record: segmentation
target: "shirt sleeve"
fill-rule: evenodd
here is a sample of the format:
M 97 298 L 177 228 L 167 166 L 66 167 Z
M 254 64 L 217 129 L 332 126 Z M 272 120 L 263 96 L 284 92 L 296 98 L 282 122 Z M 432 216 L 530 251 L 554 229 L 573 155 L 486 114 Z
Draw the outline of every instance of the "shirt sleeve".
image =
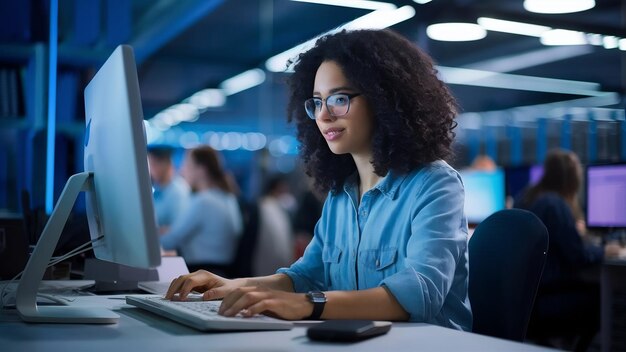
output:
M 288 275 L 292 281 L 295 292 L 303 293 L 313 290 L 326 290 L 325 278 L 325 268 L 322 258 L 323 242 L 323 234 L 320 233 L 321 229 L 326 228 L 325 224 L 327 220 L 325 215 L 327 204 L 332 196 L 328 196 L 321 216 L 315 227 L 314 235 L 311 241 L 305 250 L 304 255 L 288 268 L 281 268 L 276 272 Z
M 185 210 L 185 211 L 178 216 L 173 225 L 167 233 L 160 237 L 160 243 L 164 250 L 173 250 L 177 248 L 179 244 L 198 230 L 200 225 L 199 219 L 206 215 L 202 214 L 203 207 L 192 199 L 189 205 Z
M 456 275 L 465 276 L 465 280 L 460 280 L 467 287 L 467 225 L 464 215 L 464 190 L 460 177 L 454 170 L 445 168 L 435 168 L 425 179 L 422 187 L 418 192 L 412 212 L 411 235 L 407 245 L 406 269 L 388 277 L 381 282 L 393 295 L 400 304 L 410 315 L 410 320 L 420 322 L 433 321 L 440 312 Z M 462 260 L 465 264 L 457 273 L 457 266 Z M 462 301 L 466 301 L 466 297 L 458 297 Z

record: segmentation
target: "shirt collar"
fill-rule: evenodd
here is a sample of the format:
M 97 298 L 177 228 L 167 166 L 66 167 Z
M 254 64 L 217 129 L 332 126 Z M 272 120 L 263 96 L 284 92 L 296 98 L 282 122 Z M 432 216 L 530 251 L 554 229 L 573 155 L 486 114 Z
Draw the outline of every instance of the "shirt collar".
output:
M 384 195 L 393 200 L 396 196 L 399 187 L 407 176 L 408 175 L 404 173 L 400 174 L 391 170 L 372 188 L 378 190 Z M 343 187 L 345 192 L 349 194 L 355 193 L 358 194 L 358 174 L 359 173 L 355 172 L 347 178 L 345 182 Z

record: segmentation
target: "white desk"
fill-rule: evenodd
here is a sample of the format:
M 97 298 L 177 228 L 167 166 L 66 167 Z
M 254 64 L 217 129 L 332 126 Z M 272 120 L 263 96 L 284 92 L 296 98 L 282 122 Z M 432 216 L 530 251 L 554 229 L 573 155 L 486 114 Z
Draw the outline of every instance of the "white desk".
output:
M 351 351 L 357 348 L 359 352 L 378 351 L 545 351 L 549 349 L 474 334 L 461 332 L 427 324 L 399 323 L 394 325 L 388 334 L 365 341 L 349 344 L 322 343 L 309 341 L 306 336 L 306 326 L 299 325 L 290 331 L 232 333 L 203 333 L 134 307 L 128 306 L 118 297 L 95 296 L 76 299 L 76 303 L 88 305 L 96 303 L 109 306 L 121 316 L 119 324 L 105 325 L 44 324 L 29 324 L 21 322 L 15 311 L 4 311 L 0 313 L 0 351 L 43 351 L 47 352 L 62 351 L 114 352 L 197 351 Z

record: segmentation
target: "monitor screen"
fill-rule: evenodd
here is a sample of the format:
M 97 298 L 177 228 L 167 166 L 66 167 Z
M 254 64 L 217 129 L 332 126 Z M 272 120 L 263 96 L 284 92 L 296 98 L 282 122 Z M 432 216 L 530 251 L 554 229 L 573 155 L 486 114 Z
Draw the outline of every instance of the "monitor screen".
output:
M 94 76 L 84 91 L 86 123 L 84 157 L 84 170 L 93 173 L 93 191 L 86 193 L 86 207 L 91 237 L 105 236 L 94 248 L 96 258 L 136 267 L 156 267 L 160 262 L 160 253 L 147 159 L 147 152 L 140 93 L 133 51 L 130 46 L 119 45 Z
M 588 166 L 586 174 L 587 178 L 587 190 L 586 194 L 587 198 L 587 226 L 592 227 L 626 227 L 626 164 L 619 165 L 604 165 Z
M 506 194 L 509 196 L 516 197 L 527 187 L 536 184 L 541 178 L 543 174 L 543 165 L 534 165 L 532 166 L 528 166 L 508 167 L 505 169 L 506 189 Z
M 465 214 L 470 224 L 477 224 L 490 215 L 505 208 L 505 179 L 503 170 L 497 170 L 492 172 L 480 171 L 462 171 L 461 174 L 465 189 Z
M 543 175 L 543 166 L 541 165 L 534 165 L 530 167 L 529 174 L 529 185 L 534 185 L 538 183 L 541 179 Z

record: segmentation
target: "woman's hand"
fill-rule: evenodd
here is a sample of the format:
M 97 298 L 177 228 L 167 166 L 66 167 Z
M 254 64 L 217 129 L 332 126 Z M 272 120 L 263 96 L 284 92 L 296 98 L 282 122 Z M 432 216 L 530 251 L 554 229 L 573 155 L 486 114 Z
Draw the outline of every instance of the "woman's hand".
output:
M 246 279 L 226 279 L 204 270 L 200 270 L 193 273 L 181 276 L 173 280 L 165 296 L 166 299 L 172 299 L 185 300 L 192 290 L 198 292 L 203 293 L 203 300 L 209 300 L 222 298 L 237 288 L 245 286 L 247 281 Z M 178 293 L 178 297 L 174 296 Z
M 248 317 L 258 314 L 263 314 L 288 320 L 300 320 L 309 317 L 313 311 L 313 305 L 306 296 L 305 294 L 300 294 L 270 289 L 263 286 L 248 286 L 246 287 L 240 287 L 233 290 L 225 296 L 219 310 L 219 314 L 226 316 L 234 316 L 241 312 L 242 315 Z

